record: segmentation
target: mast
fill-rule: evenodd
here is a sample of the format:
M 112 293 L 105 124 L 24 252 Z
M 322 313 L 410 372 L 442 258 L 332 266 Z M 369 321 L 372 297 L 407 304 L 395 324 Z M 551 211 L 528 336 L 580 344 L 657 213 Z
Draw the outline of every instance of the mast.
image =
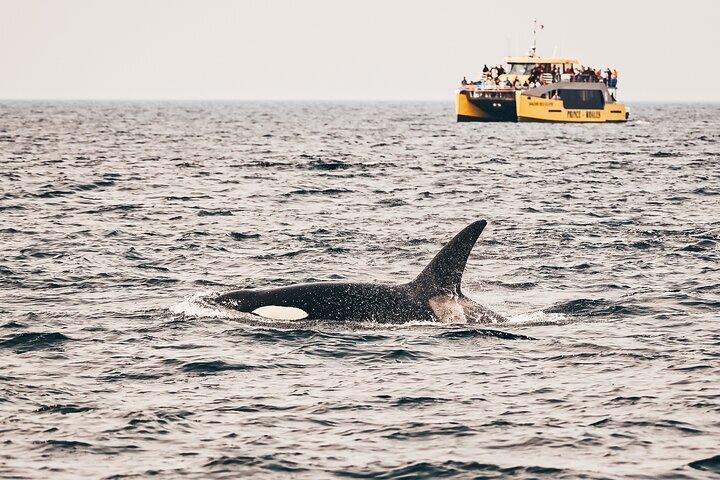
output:
M 536 52 L 537 27 L 537 23 L 536 19 L 533 19 L 533 39 L 529 54 L 530 57 L 534 57 Z

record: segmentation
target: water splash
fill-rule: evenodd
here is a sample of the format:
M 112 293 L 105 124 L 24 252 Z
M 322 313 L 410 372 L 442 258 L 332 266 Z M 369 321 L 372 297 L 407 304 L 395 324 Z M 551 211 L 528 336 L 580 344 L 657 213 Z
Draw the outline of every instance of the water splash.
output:
M 201 318 L 243 318 L 242 312 L 237 312 L 211 303 L 210 299 L 218 296 L 218 292 L 214 290 L 208 290 L 196 293 L 186 297 L 178 303 L 167 308 L 171 313 Z
M 514 315 L 508 318 L 508 325 L 517 326 L 539 326 L 564 325 L 576 322 L 578 319 L 573 319 L 561 313 L 548 313 L 540 309 L 539 311 Z

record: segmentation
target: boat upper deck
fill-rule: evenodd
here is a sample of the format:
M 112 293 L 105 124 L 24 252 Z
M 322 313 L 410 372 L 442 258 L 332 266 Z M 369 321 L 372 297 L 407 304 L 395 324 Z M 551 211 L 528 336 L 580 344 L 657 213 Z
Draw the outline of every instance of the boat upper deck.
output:
M 523 92 L 528 91 L 527 95 L 535 96 L 538 88 L 554 85 L 556 86 L 547 90 L 558 89 L 560 83 L 564 84 L 564 88 L 570 88 L 575 90 L 588 89 L 616 89 L 618 73 L 610 68 L 603 70 L 586 67 L 561 69 L 555 64 L 550 64 L 549 71 L 546 70 L 547 65 L 535 63 L 528 73 L 513 73 L 513 67 L 507 72 L 503 66 L 488 68 L 486 65 L 478 81 L 469 82 L 464 78 L 460 87 L 460 91 L 469 93 L 472 97 L 500 99 L 504 98 L 511 99 L 518 91 Z M 577 62 L 569 59 L 552 59 L 554 61 Z M 604 94 L 614 100 L 615 94 Z M 509 57 L 513 59 L 525 59 L 525 57 Z M 566 85 L 576 85 L 571 88 Z M 511 64 L 513 66 L 523 64 Z

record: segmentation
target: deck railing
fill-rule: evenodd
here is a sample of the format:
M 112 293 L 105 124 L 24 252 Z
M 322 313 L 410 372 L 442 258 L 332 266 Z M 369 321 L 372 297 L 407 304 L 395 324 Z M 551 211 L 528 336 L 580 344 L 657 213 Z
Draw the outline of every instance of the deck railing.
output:
M 540 79 L 540 84 L 545 85 L 560 82 L 603 83 L 612 89 L 617 89 L 617 78 L 598 78 L 595 74 L 585 73 L 575 74 L 565 73 L 554 76 L 550 73 L 544 73 Z M 499 84 L 489 83 L 491 80 L 487 74 L 482 74 L 478 82 L 473 82 L 460 86 L 460 90 L 469 92 L 473 96 L 479 96 L 484 92 L 510 92 L 515 91 L 526 90 L 530 87 L 524 84 L 517 86 L 515 84 L 509 85 L 503 82 Z

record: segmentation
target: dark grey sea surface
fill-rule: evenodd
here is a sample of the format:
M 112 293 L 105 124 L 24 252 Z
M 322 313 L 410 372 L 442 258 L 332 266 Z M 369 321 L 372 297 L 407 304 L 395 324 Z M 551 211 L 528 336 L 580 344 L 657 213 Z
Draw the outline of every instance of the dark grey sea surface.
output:
M 620 125 L 456 124 L 449 104 L 5 103 L 0 105 L 0 478 L 9 478 L 371 478 L 712 478 L 720 467 L 720 105 L 634 105 L 630 123 Z M 489 222 L 468 262 L 463 285 L 467 295 L 510 319 L 506 323 L 453 325 L 416 322 L 404 325 L 311 323 L 279 324 L 213 306 L 212 297 L 240 287 L 283 285 L 313 281 L 372 281 L 398 283 L 411 280 L 453 234 L 479 218 Z

